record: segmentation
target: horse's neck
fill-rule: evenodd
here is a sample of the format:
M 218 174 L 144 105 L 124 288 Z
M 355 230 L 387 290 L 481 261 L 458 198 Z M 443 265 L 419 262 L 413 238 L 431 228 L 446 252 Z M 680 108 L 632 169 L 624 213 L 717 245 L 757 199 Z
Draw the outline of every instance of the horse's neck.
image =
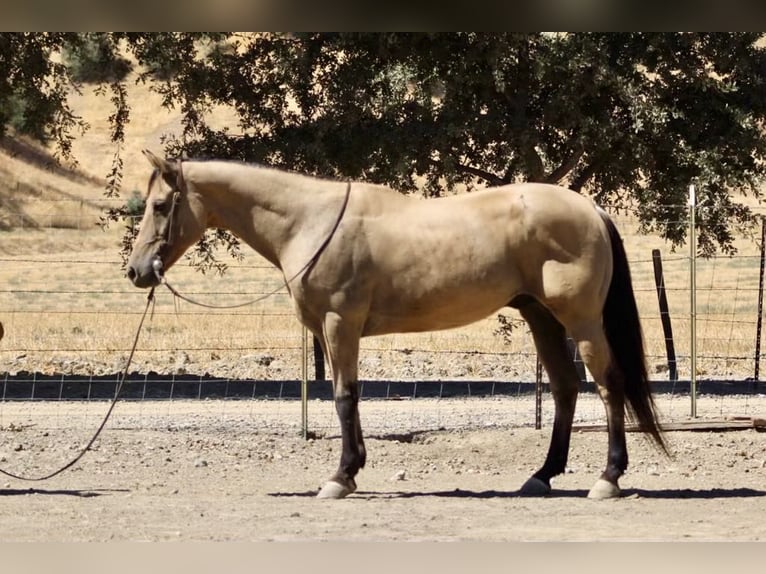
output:
M 305 241 L 311 244 L 316 226 L 311 223 L 312 215 L 321 211 L 329 198 L 319 182 L 297 175 L 266 168 L 219 162 L 205 162 L 196 165 L 192 176 L 199 187 L 208 212 L 208 226 L 227 229 L 276 266 L 283 268 L 285 258 L 296 242 Z

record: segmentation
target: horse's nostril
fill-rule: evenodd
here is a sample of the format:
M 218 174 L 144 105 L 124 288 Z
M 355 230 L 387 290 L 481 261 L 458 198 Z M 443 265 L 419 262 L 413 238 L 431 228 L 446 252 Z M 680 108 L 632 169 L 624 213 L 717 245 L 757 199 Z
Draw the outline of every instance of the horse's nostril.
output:
M 136 277 L 136 272 L 134 268 L 130 267 L 129 267 L 127 271 L 127 276 L 129 280 L 134 281 Z

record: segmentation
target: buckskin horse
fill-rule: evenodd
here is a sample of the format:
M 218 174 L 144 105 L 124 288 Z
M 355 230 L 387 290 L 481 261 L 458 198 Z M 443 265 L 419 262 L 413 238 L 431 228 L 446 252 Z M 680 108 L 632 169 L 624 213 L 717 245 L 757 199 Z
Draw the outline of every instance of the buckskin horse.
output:
M 261 166 L 229 161 L 166 160 L 144 151 L 154 169 L 149 181 L 145 212 L 127 266 L 127 276 L 136 287 L 146 288 L 157 285 L 165 272 L 211 227 L 229 230 L 283 272 L 298 319 L 317 337 L 331 367 L 335 405 L 340 424 L 342 449 L 338 469 L 317 493 L 319 498 L 342 498 L 356 491 L 355 477 L 365 464 L 366 454 L 359 414 L 358 363 L 360 338 L 396 332 L 417 332 L 452 328 L 475 322 L 506 306 L 516 308 L 530 327 L 541 362 L 548 373 L 556 410 L 549 449 L 543 465 L 521 486 L 520 495 L 544 495 L 551 492 L 550 479 L 566 469 L 579 378 L 566 343 L 567 333 L 574 339 L 605 406 L 608 431 L 607 466 L 587 495 L 595 499 L 620 496 L 618 481 L 628 466 L 625 432 L 626 414 L 666 452 L 647 378 L 643 340 L 627 259 L 620 235 L 609 216 L 585 196 L 559 186 L 533 183 L 514 184 L 441 198 L 419 200 L 379 185 L 326 180 Z

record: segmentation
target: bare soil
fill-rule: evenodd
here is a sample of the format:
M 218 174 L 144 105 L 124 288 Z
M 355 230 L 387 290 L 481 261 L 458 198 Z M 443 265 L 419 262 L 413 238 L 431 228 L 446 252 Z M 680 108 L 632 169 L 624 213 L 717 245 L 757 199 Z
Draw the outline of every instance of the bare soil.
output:
M 309 406 L 313 439 L 300 437 L 300 401 L 180 401 L 121 403 L 93 450 L 71 469 L 46 482 L 30 483 L 4 477 L 0 481 L 0 541 L 122 541 L 421 540 L 542 541 L 574 540 L 766 540 L 766 434 L 752 430 L 667 433 L 675 457 L 666 459 L 640 434 L 628 433 L 631 467 L 621 481 L 622 498 L 596 502 L 585 497 L 606 461 L 606 433 L 578 431 L 573 437 L 568 470 L 555 480 L 551 497 L 521 498 L 517 490 L 544 459 L 551 424 L 546 418 L 543 430 L 531 429 L 518 414 L 533 409 L 532 398 L 516 398 L 391 401 L 363 401 L 361 413 L 367 431 L 368 463 L 358 477 L 359 491 L 343 501 L 320 501 L 313 496 L 338 463 L 340 444 L 329 401 L 313 401 Z M 0 468 L 40 476 L 72 458 L 91 436 L 107 406 L 105 402 L 0 403 Z M 766 396 L 742 398 L 743 410 L 766 413 Z M 716 416 L 716 398 L 699 399 L 700 420 Z M 597 411 L 585 396 L 580 411 Z M 664 396 L 659 405 L 668 412 Z

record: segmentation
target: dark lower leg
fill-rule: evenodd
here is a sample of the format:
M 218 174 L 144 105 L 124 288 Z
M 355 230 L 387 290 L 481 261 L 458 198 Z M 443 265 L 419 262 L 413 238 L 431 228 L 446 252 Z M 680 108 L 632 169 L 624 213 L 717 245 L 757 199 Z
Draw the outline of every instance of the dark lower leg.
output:
M 335 404 L 340 423 L 342 442 L 342 453 L 339 467 L 334 477 L 338 481 L 344 483 L 355 476 L 365 463 L 366 455 L 361 433 L 361 428 L 359 423 L 358 404 L 359 399 L 357 386 L 353 385 L 346 395 L 335 398 Z
M 620 378 L 613 372 L 607 376 L 607 389 L 601 395 L 606 407 L 608 432 L 608 443 L 607 464 L 601 478 L 617 485 L 618 480 L 624 473 L 628 465 L 628 458 L 624 420 L 624 395 Z
M 549 376 L 551 392 L 555 403 L 554 423 L 548 452 L 544 464 L 533 476 L 549 486 L 551 478 L 565 471 L 570 443 L 572 425 L 578 391 L 579 378 L 569 349 L 566 342 L 566 332 L 562 324 L 543 306 L 537 302 L 527 303 L 521 306 L 520 312 L 530 326 L 540 359 Z
M 611 436 L 616 433 L 610 432 L 609 449 L 607 465 L 605 470 L 600 477 L 615 485 L 618 485 L 618 480 L 624 473 L 628 465 L 628 457 L 625 442 L 624 433 L 621 437 Z
M 358 406 L 356 412 L 356 434 L 357 446 L 359 454 L 359 468 L 364 468 L 366 461 L 366 449 L 364 443 L 362 429 L 360 420 Z
M 556 410 L 549 448 L 544 464 L 533 476 L 550 486 L 550 479 L 564 472 L 566 467 L 570 443 L 571 431 L 575 408 L 576 398 L 576 393 L 565 399 L 556 399 Z
M 628 457 L 624 425 L 624 417 L 622 413 L 616 414 L 615 412 L 615 416 L 608 416 L 608 445 L 607 464 L 601 478 L 617 485 L 619 479 L 624 473 L 628 466 Z

